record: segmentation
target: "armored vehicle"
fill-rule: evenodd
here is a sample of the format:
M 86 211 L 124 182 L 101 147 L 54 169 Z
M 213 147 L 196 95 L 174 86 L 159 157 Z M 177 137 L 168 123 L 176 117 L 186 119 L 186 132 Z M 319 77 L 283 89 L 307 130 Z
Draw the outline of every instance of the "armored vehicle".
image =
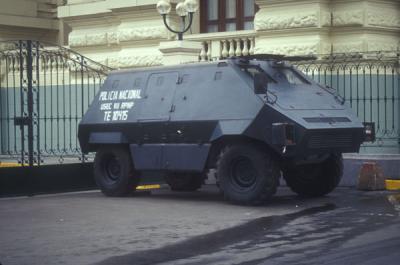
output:
M 95 179 L 104 194 L 110 196 L 122 196 L 134 191 L 140 180 L 153 175 L 163 176 L 173 191 L 193 191 L 199 189 L 210 171 L 215 175 L 218 185 L 227 200 L 235 203 L 248 204 L 259 204 L 265 202 L 276 192 L 281 174 L 293 191 L 304 196 L 322 196 L 332 191 L 339 183 L 343 172 L 342 152 L 358 152 L 363 141 L 374 139 L 374 124 L 362 124 L 344 103 L 343 99 L 330 88 L 320 85 L 289 64 L 291 57 L 258 55 L 213 62 L 188 64 L 176 66 L 117 71 L 110 73 L 79 125 L 79 140 L 83 152 L 96 152 L 94 164 Z

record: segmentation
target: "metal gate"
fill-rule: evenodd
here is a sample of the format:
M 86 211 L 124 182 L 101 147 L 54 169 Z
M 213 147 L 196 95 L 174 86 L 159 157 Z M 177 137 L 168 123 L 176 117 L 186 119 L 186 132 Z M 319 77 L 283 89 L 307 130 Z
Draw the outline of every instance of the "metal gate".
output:
M 332 54 L 324 56 L 320 56 L 315 60 L 300 61 L 294 63 L 298 68 L 318 82 L 334 88 L 345 100 L 362 121 L 375 122 L 376 127 L 377 141 L 374 143 L 363 144 L 361 152 L 366 153 L 400 154 L 400 52 L 370 52 L 368 53 Z
M 79 122 L 104 80 L 108 71 L 113 70 L 63 47 L 47 45 L 33 40 L 10 42 L 0 42 L 0 161 L 14 161 L 23 166 L 30 166 L 53 163 L 85 161 L 89 158 L 81 153 L 77 137 L 77 131 Z M 372 145 L 363 145 L 363 152 L 374 153 L 400 153 L 400 75 L 399 70 L 400 56 L 399 52 L 375 52 L 363 54 L 340 54 L 320 56 L 318 60 L 294 62 L 299 69 L 319 82 L 335 88 L 362 120 L 376 122 L 377 142 Z
M 64 162 L 66 160 L 83 162 L 88 158 L 81 153 L 76 135 L 79 121 L 88 107 L 103 82 L 107 72 L 111 69 L 63 47 L 47 45 L 36 41 L 26 40 L 27 41 L 0 42 L 0 161 L 15 161 L 24 166 L 32 166 L 44 163 Z

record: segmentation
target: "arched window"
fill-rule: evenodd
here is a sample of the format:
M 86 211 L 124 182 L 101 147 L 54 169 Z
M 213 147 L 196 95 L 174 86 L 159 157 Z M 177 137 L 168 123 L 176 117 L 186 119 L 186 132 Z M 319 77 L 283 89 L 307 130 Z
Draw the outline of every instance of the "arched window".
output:
M 201 33 L 214 32 L 218 32 L 242 30 L 249 30 L 254 28 L 254 15 L 256 11 L 255 0 L 201 0 Z

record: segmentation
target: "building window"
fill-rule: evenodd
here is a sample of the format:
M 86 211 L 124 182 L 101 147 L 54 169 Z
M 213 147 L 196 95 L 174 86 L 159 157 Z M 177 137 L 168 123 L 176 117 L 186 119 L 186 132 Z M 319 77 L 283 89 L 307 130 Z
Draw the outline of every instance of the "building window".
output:
M 201 33 L 214 32 L 218 32 L 242 30 L 250 30 L 254 28 L 254 15 L 257 10 L 255 5 L 254 0 L 201 0 Z

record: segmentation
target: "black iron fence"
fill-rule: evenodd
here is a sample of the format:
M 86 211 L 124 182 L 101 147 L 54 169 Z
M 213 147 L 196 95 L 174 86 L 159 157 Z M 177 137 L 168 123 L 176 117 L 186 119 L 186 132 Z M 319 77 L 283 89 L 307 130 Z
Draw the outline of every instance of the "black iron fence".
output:
M 73 51 L 57 46 L 44 45 L 36 41 L 0 42 L 0 160 L 6 161 L 13 160 L 22 165 L 39 165 L 45 162 L 62 162 L 67 159 L 86 161 L 86 157 L 81 153 L 76 135 L 78 124 L 81 118 L 103 81 L 109 68 L 99 64 Z
M 325 56 L 321 56 L 317 59 L 297 62 L 294 64 L 302 71 L 320 83 L 333 88 L 344 98 L 346 102 L 357 114 L 364 121 L 371 122 L 375 122 L 376 126 L 377 141 L 372 144 L 367 144 L 363 146 L 362 151 L 370 153 L 400 153 L 400 104 L 399 100 L 400 96 L 400 75 L 399 70 L 400 56 L 400 52 L 369 52 L 371 53 L 337 54 L 333 54 Z
M 39 165 L 45 163 L 60 163 L 70 161 L 86 161 L 88 157 L 81 153 L 76 135 L 79 121 L 90 104 L 110 69 L 70 50 L 60 47 L 45 45 L 35 41 L 0 42 L 0 161 L 12 160 L 24 165 Z M 336 89 L 362 120 L 376 122 L 377 142 L 363 146 L 363 152 L 386 153 L 400 153 L 400 78 L 399 67 L 400 57 L 399 53 L 385 53 L 377 52 L 365 54 L 339 54 L 322 56 L 315 60 L 299 61 L 294 63 L 298 68 L 319 82 Z

